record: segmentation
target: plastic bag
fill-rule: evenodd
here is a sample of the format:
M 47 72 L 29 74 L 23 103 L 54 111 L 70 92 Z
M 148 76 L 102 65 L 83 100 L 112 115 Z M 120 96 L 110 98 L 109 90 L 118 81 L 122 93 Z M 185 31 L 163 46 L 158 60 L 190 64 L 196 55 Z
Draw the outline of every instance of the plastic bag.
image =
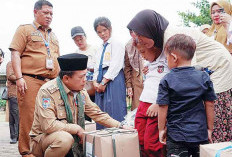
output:
M 125 116 L 123 121 L 121 123 L 124 125 L 126 125 L 134 127 L 136 112 L 137 114 L 137 108 L 132 111 L 129 111 L 127 115 Z
M 8 92 L 6 87 L 3 91 L 1 98 L 3 100 L 8 100 Z

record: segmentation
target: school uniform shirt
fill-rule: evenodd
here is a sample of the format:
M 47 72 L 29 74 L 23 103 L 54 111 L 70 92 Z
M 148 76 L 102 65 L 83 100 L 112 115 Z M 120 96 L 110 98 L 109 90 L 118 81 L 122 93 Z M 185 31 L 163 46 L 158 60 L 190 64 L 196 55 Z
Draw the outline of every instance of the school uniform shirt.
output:
M 160 56 L 154 61 L 150 63 L 147 64 L 149 70 L 145 77 L 144 86 L 142 93 L 139 100 L 144 102 L 151 103 L 156 103 L 157 96 L 158 92 L 158 87 L 161 79 L 169 72 L 169 68 L 168 67 L 166 58 L 164 52 L 162 52 Z
M 212 80 L 214 87 L 215 92 L 217 93 L 221 93 L 227 91 L 232 88 L 232 58 L 228 50 L 220 43 L 200 32 L 198 29 L 194 28 L 184 28 L 168 26 L 164 34 L 164 45 L 170 37 L 176 34 L 185 34 L 192 37 L 196 43 L 196 51 L 193 58 L 192 63 L 193 66 L 198 65 L 202 67 L 207 68 L 212 71 L 214 71 L 210 76 L 211 81 Z
M 76 53 L 82 54 L 88 56 L 88 61 L 87 68 L 93 69 L 96 62 L 96 58 L 95 58 L 96 56 L 97 48 L 95 48 L 95 47 L 91 45 L 87 45 L 87 50 L 83 51 L 79 49 L 75 51 L 77 52 Z
M 125 46 L 119 42 L 114 39 L 110 38 L 107 42 L 108 44 L 105 51 L 103 59 L 103 66 L 101 67 L 105 68 L 108 67 L 108 69 L 104 76 L 103 77 L 107 79 L 114 80 L 114 79 L 119 73 L 122 68 L 123 68 L 124 64 Z M 94 73 L 93 80 L 97 80 L 97 78 L 99 71 L 99 66 L 103 49 L 103 47 L 104 49 L 103 44 L 96 54 L 96 63 L 94 69 Z
M 168 105 L 167 123 L 168 135 L 172 140 L 182 142 L 199 142 L 208 141 L 207 125 L 207 121 L 205 107 L 203 101 L 213 101 L 217 99 L 216 95 L 214 91 L 213 85 L 208 74 L 205 72 L 197 70 L 193 67 L 178 67 L 172 69 L 168 74 L 164 76 L 162 80 L 160 81 L 157 102 L 160 106 L 164 105 Z

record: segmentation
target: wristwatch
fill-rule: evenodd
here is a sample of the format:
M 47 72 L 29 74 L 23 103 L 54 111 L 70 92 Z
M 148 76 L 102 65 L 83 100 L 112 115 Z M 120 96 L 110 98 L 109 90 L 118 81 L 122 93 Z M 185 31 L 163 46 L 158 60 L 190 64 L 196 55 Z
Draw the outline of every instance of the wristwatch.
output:
M 102 80 L 100 84 L 104 86 L 106 85 L 106 82 L 105 84 Z

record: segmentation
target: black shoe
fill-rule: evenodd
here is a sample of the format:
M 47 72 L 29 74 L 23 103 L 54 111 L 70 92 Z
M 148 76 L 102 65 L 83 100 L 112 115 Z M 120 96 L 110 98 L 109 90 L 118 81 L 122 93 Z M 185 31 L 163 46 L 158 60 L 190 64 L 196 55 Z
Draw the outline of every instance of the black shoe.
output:
M 10 144 L 16 144 L 17 142 L 17 138 L 12 138 L 14 139 L 10 139 Z

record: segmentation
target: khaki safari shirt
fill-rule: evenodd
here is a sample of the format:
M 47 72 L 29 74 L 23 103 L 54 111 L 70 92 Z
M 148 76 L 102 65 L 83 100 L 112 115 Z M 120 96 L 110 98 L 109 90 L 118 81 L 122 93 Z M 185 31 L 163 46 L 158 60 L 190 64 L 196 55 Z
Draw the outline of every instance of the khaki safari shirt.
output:
M 57 131 L 65 131 L 71 134 L 76 134 L 78 130 L 77 122 L 78 120 L 78 107 L 74 103 L 73 91 L 71 91 L 63 84 L 66 93 L 67 93 L 70 106 L 75 124 L 68 123 L 66 119 L 66 113 L 64 101 L 62 100 L 59 89 L 56 79 L 53 79 L 42 86 L 39 91 L 36 100 L 34 116 L 34 120 L 30 134 L 31 137 L 35 137 L 34 140 L 39 141 L 43 134 L 50 134 Z M 84 101 L 84 105 L 85 113 L 91 118 L 98 123 L 107 127 L 119 127 L 120 123 L 112 118 L 106 113 L 101 111 L 99 107 L 94 103 L 90 99 L 85 88 L 81 92 L 82 97 Z
M 17 96 L 16 81 L 16 75 L 15 77 L 12 65 L 12 62 L 11 61 L 7 63 L 6 70 L 7 81 L 8 95 L 9 98 L 14 97 L 16 98 Z
M 21 67 L 22 73 L 29 74 L 38 75 L 47 78 L 54 78 L 58 75 L 59 69 L 57 58 L 59 55 L 59 44 L 57 38 L 54 33 L 53 33 L 51 28 L 44 30 L 40 29 L 43 27 L 41 25 L 34 21 L 33 23 L 37 29 L 34 28 L 32 24 L 20 25 L 16 31 L 9 48 L 11 51 L 12 49 L 17 51 L 20 53 L 21 61 Z M 52 60 L 53 60 L 54 67 L 52 70 L 48 69 L 46 69 L 46 59 L 48 56 L 47 49 L 44 42 L 42 36 L 40 35 L 40 31 L 41 32 L 45 39 L 48 40 L 48 33 L 49 35 L 49 46 Z

